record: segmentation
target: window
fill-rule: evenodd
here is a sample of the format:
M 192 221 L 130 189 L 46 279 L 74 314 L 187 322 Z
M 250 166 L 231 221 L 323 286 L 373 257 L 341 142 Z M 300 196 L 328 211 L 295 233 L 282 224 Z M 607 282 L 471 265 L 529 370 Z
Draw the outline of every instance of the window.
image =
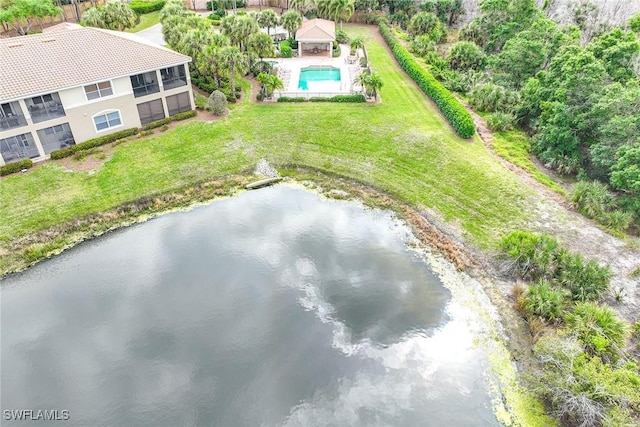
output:
M 187 83 L 186 75 L 184 65 L 180 65 L 171 67 L 160 70 L 161 75 L 164 89 L 166 90 L 186 85 Z
M 40 155 L 31 133 L 24 134 L 2 139 L 0 139 L 0 153 L 6 163 L 17 161 L 28 158 L 35 158 L 40 156 Z
M 189 92 L 184 92 L 179 94 L 167 97 L 166 99 L 168 111 L 170 116 L 181 112 L 188 111 L 192 109 L 190 99 Z
M 157 120 L 163 119 L 165 116 L 164 110 L 161 99 L 157 99 L 149 102 L 138 104 L 137 107 L 141 123 L 144 124 Z
M 106 81 L 95 84 L 84 86 L 84 90 L 88 100 L 91 100 L 113 95 L 113 92 L 110 81 Z
M 75 144 L 75 141 L 70 127 L 68 123 L 64 123 L 62 124 L 39 130 L 37 132 L 41 144 L 44 150 L 45 154 L 48 154 L 55 150 L 71 146 Z
M 159 85 L 157 81 L 157 76 L 155 71 L 146 73 L 130 76 L 131 82 L 133 89 L 135 97 L 139 97 L 154 93 L 159 92 Z
M 100 131 L 114 127 L 120 126 L 122 124 L 120 115 L 119 111 L 115 111 L 106 114 L 98 115 L 93 117 L 94 123 L 97 131 Z
M 31 98 L 33 104 L 38 105 L 44 105 L 45 103 L 54 101 L 53 97 L 50 93 L 45 95 L 39 96 Z

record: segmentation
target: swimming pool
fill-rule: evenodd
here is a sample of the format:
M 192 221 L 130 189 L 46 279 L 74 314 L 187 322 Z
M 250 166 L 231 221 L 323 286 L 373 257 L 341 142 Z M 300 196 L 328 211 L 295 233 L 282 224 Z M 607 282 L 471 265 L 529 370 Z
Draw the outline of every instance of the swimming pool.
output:
M 339 89 L 341 78 L 340 68 L 325 66 L 312 66 L 310 67 L 302 68 L 300 71 L 300 75 L 298 89 L 302 90 L 319 91 L 332 91 L 336 90 L 336 85 Z

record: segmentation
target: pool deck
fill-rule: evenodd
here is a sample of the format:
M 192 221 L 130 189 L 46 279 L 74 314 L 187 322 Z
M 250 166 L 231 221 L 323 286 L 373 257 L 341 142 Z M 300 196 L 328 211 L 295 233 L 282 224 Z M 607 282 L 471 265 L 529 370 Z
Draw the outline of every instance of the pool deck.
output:
M 348 61 L 350 50 L 348 45 L 341 45 L 341 56 L 336 58 L 331 58 L 324 56 L 308 56 L 289 58 L 274 58 L 268 60 L 276 62 L 277 73 L 284 85 L 284 91 L 276 91 L 276 97 L 283 96 L 287 96 L 296 97 L 301 96 L 305 97 L 316 96 L 330 96 L 342 94 L 348 94 L 361 91 L 361 87 L 353 85 L 353 80 L 360 74 L 362 70 L 359 65 L 359 59 L 349 65 Z M 325 82 L 311 82 L 309 90 L 305 91 L 298 88 L 299 82 L 300 70 L 310 66 L 331 66 L 340 69 L 341 79 L 340 83 L 331 81 Z M 363 56 L 361 50 L 359 57 Z

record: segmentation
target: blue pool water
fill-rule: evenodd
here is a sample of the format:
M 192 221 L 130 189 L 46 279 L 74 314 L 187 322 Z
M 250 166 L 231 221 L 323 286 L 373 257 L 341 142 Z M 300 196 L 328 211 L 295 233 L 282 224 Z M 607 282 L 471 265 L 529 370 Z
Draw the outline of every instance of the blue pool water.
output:
M 309 67 L 301 69 L 298 88 L 302 90 L 309 90 L 309 82 L 340 82 L 341 80 L 340 69 L 332 67 Z

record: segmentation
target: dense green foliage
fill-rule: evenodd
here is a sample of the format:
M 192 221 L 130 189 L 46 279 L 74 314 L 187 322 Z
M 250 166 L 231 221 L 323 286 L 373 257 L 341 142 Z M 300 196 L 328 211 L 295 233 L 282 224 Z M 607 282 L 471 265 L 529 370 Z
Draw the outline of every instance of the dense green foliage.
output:
M 134 0 L 129 3 L 129 7 L 136 13 L 140 15 L 149 13 L 161 10 L 165 4 L 165 0 Z
M 607 227 L 617 232 L 640 230 L 640 105 L 637 101 L 640 97 L 640 15 L 633 16 L 626 25 L 618 27 L 598 20 L 598 5 L 585 1 L 577 2 L 569 7 L 571 23 L 562 25 L 548 18 L 552 1 L 538 2 L 534 0 L 483 0 L 478 3 L 480 14 L 457 32 L 451 31 L 447 38 L 444 30 L 463 12 L 461 2 L 451 0 L 427 1 L 420 4 L 408 1 L 395 2 L 383 0 L 372 2 L 356 3 L 356 10 L 387 10 L 387 15 L 382 24 L 391 23 L 394 27 L 389 34 L 406 41 L 414 54 L 424 60 L 430 73 L 448 89 L 463 94 L 470 94 L 471 105 L 480 111 L 494 113 L 488 117 L 488 125 L 494 132 L 520 128 L 532 137 L 531 149 L 545 165 L 559 172 L 599 181 L 610 187 L 613 195 L 607 214 L 593 217 Z
M 585 261 L 580 254 L 574 254 L 561 247 L 556 240 L 549 236 L 521 231 L 513 231 L 502 238 L 500 248 L 509 258 L 508 268 L 515 272 L 519 277 L 530 280 L 544 279 L 564 292 L 571 301 L 596 301 L 603 297 L 609 288 L 611 273 L 609 268 L 600 266 L 595 260 Z
M 418 85 L 435 103 L 449 121 L 458 134 L 464 138 L 469 138 L 475 134 L 475 126 L 470 114 L 452 94 L 426 70 L 416 62 L 412 55 L 396 40 L 394 35 L 386 24 L 380 23 L 379 28 L 385 40 L 391 49 L 396 59 L 400 65 Z
M 87 9 L 82 15 L 82 25 L 97 27 L 106 29 L 122 31 L 135 25 L 138 18 L 135 12 L 126 3 L 110 1 L 112 2 L 107 2 L 105 6 L 95 7 Z
M 619 362 L 627 357 L 625 347 L 629 329 L 610 307 L 596 303 L 607 292 L 610 275 L 609 268 L 601 267 L 594 261 L 585 261 L 580 255 L 569 252 L 548 236 L 519 231 L 514 231 L 503 237 L 500 246 L 509 259 L 508 267 L 520 277 L 536 281 L 520 291 L 517 306 L 534 326 L 536 319 L 560 327 L 558 335 L 553 329 L 532 330 L 532 334 L 542 335 L 534 349 L 542 369 L 530 379 L 531 385 L 550 405 L 563 425 L 571 426 L 578 425 L 633 425 L 640 415 L 637 405 L 640 401 L 640 377 L 637 366 L 630 363 L 622 366 Z
M 29 33 L 32 27 L 37 21 L 47 17 L 53 17 L 60 13 L 61 9 L 54 4 L 53 0 L 0 0 L 0 24 L 5 25 L 15 30 L 20 35 L 25 35 Z
M 210 21 L 187 9 L 181 0 L 168 0 L 161 13 L 163 35 L 169 46 L 177 51 L 193 58 L 190 67 L 192 82 L 209 94 L 218 89 L 225 94 L 229 102 L 236 102 L 240 95 L 236 82 L 237 75 L 244 75 L 249 69 L 250 58 L 259 58 L 272 52 L 271 46 L 264 43 L 264 37 L 270 37 L 259 32 L 259 26 L 253 16 L 245 15 L 230 15 L 221 20 L 221 34 L 211 31 Z
M 50 152 L 51 159 L 59 159 L 70 156 L 80 151 L 104 145 L 135 134 L 138 132 L 138 128 L 131 128 L 123 130 L 99 137 L 91 139 L 75 145 L 61 149 Z
M 470 70 L 480 70 L 484 68 L 486 61 L 486 56 L 482 49 L 472 42 L 461 41 L 452 45 L 449 54 L 449 61 L 452 69 L 465 71 Z
M 19 161 L 7 164 L 3 166 L 0 166 L 0 176 L 4 176 L 18 172 L 27 169 L 31 168 L 33 166 L 33 162 L 29 159 L 24 159 Z
M 614 194 L 610 192 L 606 185 L 596 181 L 580 181 L 575 186 L 571 194 L 571 200 L 578 211 L 584 215 L 597 221 L 612 230 L 620 232 L 628 228 L 633 218 L 633 212 L 616 208 L 618 203 Z M 631 167 L 623 171 L 626 173 L 633 172 L 635 168 Z M 631 179 L 639 179 L 637 176 Z
M 541 364 L 541 368 L 536 375 L 530 377 L 530 383 L 548 402 L 563 425 L 572 426 L 626 426 L 637 425 L 640 402 L 640 376 L 637 364 L 629 363 L 614 365 L 606 363 L 599 357 L 589 355 L 585 350 L 584 343 L 572 336 L 551 333 L 541 338 L 534 347 L 535 354 Z
M 575 333 L 578 338 L 584 345 L 587 352 L 593 355 L 597 355 L 605 360 L 616 360 L 618 355 L 622 353 L 627 335 L 627 329 L 625 324 L 617 316 L 614 310 L 605 306 L 601 306 L 592 302 L 579 303 L 574 307 L 572 312 L 567 314 L 566 320 L 569 331 Z

